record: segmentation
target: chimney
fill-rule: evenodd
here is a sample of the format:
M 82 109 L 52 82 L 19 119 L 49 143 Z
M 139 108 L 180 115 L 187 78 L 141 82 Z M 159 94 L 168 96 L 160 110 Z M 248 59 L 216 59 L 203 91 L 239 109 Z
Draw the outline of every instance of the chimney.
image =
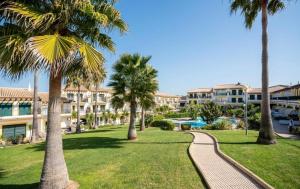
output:
M 28 90 L 29 91 L 31 91 L 31 85 L 29 81 Z

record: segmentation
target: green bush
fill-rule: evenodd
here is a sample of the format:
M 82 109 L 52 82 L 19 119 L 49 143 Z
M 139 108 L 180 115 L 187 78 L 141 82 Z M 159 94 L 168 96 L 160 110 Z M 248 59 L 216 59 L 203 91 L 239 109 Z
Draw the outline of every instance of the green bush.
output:
M 181 130 L 191 130 L 191 125 L 186 124 L 182 124 L 181 126 Z
M 215 127 L 215 130 L 228 130 L 232 129 L 232 124 L 227 120 L 221 120 L 223 121 L 219 121 L 213 124 L 213 127 Z
M 151 126 L 151 123 L 155 121 L 159 121 L 164 119 L 165 117 L 162 115 L 145 115 L 145 125 L 147 126 Z
M 178 112 L 180 113 L 176 112 L 170 112 L 163 115 L 165 116 L 163 117 L 168 118 L 182 118 L 189 117 L 189 114 L 185 112 Z
M 219 121 L 212 124 L 207 125 L 203 127 L 202 128 L 202 129 L 207 130 L 230 130 L 232 129 L 232 125 L 229 121 L 225 120 L 221 120 L 223 121 Z
M 240 120 L 237 125 L 237 129 L 244 129 L 245 127 L 245 122 L 241 120 Z
M 206 125 L 203 127 L 201 128 L 204 130 L 215 130 L 213 126 L 214 125 L 209 124 L 207 125 Z
M 238 109 L 233 109 L 232 112 L 236 117 L 243 118 L 244 116 L 244 110 L 241 108 L 236 108 Z
M 249 117 L 248 119 L 249 129 L 254 129 L 258 130 L 260 127 L 261 117 L 261 113 L 255 113 L 255 114 Z
M 151 124 L 152 127 L 159 127 L 163 130 L 174 130 L 175 126 L 175 124 L 173 122 L 165 120 L 156 120 L 157 121 L 153 121 Z

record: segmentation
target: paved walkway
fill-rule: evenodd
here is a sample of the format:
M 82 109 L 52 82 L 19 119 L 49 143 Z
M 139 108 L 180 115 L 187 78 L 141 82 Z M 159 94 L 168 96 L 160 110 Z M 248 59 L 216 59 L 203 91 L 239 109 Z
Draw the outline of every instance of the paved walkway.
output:
M 288 125 L 280 125 L 278 120 L 274 120 L 273 118 L 272 122 L 273 120 L 273 126 L 276 133 L 280 136 L 284 138 L 299 139 L 300 139 L 300 136 L 298 135 L 296 135 L 289 133 L 288 129 Z
M 193 142 L 190 147 L 190 153 L 196 165 L 200 170 L 203 176 L 207 182 L 211 189 L 251 189 L 262 188 L 258 184 L 251 180 L 249 177 L 233 166 L 217 154 L 216 151 L 213 139 L 209 136 L 207 134 L 194 132 L 195 137 Z

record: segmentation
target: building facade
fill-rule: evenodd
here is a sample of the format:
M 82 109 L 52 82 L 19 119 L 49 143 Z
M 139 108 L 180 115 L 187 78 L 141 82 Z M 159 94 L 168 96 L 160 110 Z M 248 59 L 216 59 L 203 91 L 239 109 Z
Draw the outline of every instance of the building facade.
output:
M 207 101 L 212 101 L 220 105 L 243 106 L 245 102 L 255 104 L 260 104 L 262 96 L 261 92 L 261 88 L 252 88 L 246 85 L 238 83 L 236 84 L 223 84 L 217 85 L 212 88 L 200 88 L 187 91 L 187 104 L 199 104 L 203 103 Z M 281 106 L 286 107 L 288 106 L 294 109 L 300 108 L 300 84 L 292 86 L 282 85 L 278 85 L 269 87 L 270 97 L 270 101 L 272 106 Z

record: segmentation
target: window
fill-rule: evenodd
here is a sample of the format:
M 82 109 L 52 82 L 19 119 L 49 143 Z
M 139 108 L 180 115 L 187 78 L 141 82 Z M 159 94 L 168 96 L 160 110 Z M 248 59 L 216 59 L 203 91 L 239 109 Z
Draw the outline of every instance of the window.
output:
M 4 126 L 3 129 L 3 136 L 6 138 L 13 137 L 11 138 L 16 138 L 18 136 L 26 136 L 26 126 L 25 124 L 23 125 L 14 125 Z
M 6 104 L 2 103 L 4 104 L 0 104 L 0 117 L 5 116 L 12 116 L 12 104 L 10 103 L 4 103 Z
M 194 94 L 194 98 L 197 98 L 197 94 L 195 92 Z
M 251 94 L 250 96 L 250 100 L 255 100 L 255 95 Z
M 236 95 L 236 90 L 232 90 L 232 95 Z
M 236 103 L 236 98 L 232 98 L 231 101 L 232 103 Z
M 261 100 L 262 95 L 261 97 L 261 95 L 257 95 L 257 100 Z
M 206 98 L 206 94 L 204 92 L 202 95 L 202 98 Z
M 30 115 L 31 113 L 31 104 L 27 103 L 23 103 L 25 104 L 19 104 L 19 115 Z
M 67 96 L 68 99 L 73 100 L 74 98 L 74 94 L 72 93 L 68 93 Z
M 238 93 L 239 95 L 243 95 L 243 90 L 239 90 Z
M 83 98 L 83 94 L 80 94 L 80 99 L 82 102 Z
M 97 97 L 97 94 L 93 94 L 93 101 L 96 101 Z
M 80 111 L 84 111 L 84 106 L 80 106 Z
M 193 94 L 191 92 L 189 96 L 191 98 L 193 98 Z
M 241 103 L 243 102 L 243 98 L 238 98 L 238 102 Z

